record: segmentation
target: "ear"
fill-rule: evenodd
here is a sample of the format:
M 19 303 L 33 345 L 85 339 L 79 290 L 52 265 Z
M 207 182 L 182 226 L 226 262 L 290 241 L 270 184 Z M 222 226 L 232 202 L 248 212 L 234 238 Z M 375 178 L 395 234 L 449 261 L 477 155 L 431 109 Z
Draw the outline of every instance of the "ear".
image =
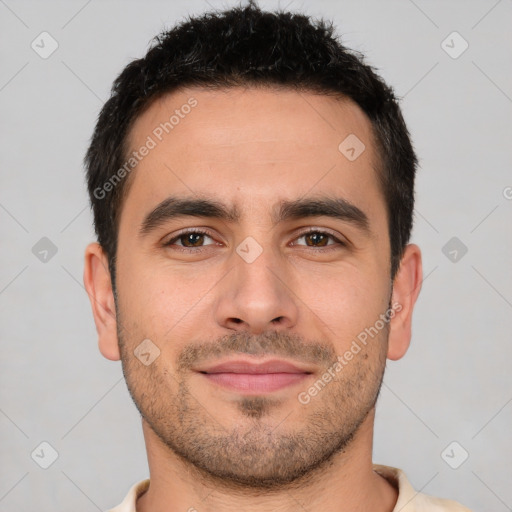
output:
M 90 301 L 98 335 L 98 344 L 100 351 L 105 358 L 115 361 L 120 360 L 120 355 L 118 343 L 116 313 L 110 273 L 108 267 L 108 259 L 102 248 L 98 243 L 94 242 L 87 246 L 85 252 L 84 273 L 83 277 L 86 290 L 89 296 Z
M 397 360 L 403 357 L 410 345 L 412 316 L 414 305 L 421 289 L 422 279 L 422 261 L 420 248 L 414 244 L 410 244 L 406 246 L 402 259 L 400 267 L 394 279 L 391 306 L 395 312 L 394 316 L 390 321 L 390 325 L 387 358 L 391 360 Z

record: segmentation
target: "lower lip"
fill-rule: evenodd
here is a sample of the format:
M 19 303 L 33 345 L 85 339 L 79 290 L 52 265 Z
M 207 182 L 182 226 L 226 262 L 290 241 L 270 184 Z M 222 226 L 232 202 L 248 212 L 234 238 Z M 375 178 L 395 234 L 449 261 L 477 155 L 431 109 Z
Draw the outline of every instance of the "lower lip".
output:
M 275 391 L 303 381 L 310 374 L 300 373 L 282 373 L 258 374 L 223 373 L 213 373 L 209 374 L 202 374 L 211 381 L 221 386 L 238 392 L 255 393 L 262 393 Z

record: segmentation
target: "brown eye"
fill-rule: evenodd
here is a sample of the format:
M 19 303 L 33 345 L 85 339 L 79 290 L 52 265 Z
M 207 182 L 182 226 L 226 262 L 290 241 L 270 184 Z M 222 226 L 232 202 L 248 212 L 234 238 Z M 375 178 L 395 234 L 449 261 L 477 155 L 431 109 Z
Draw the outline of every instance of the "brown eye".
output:
M 182 235 L 178 238 L 182 243 L 185 247 L 196 247 L 201 244 L 204 240 L 205 235 L 197 233 L 187 233 L 189 234 Z
M 336 246 L 343 246 L 347 245 L 332 234 L 328 232 L 317 230 L 310 230 L 300 235 L 296 240 L 304 239 L 305 244 L 295 244 L 298 245 L 304 245 L 308 247 L 319 248 L 335 246 L 331 248 L 336 248 Z M 329 243 L 330 239 L 334 241 L 334 243 Z
M 328 244 L 329 235 L 317 232 L 313 232 L 305 235 L 304 236 L 307 245 L 310 246 L 322 246 L 322 247 Z
M 191 249 L 204 247 L 205 238 L 213 239 L 207 232 L 196 230 L 188 230 L 177 235 L 164 244 L 166 247 L 175 245 L 177 247 L 189 248 Z

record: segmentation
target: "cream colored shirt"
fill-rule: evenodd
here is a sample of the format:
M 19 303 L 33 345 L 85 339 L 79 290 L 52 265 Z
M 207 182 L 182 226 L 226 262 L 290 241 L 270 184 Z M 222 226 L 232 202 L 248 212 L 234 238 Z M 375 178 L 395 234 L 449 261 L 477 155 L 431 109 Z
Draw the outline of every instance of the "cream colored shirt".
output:
M 398 491 L 398 500 L 392 512 L 471 512 L 471 510 L 460 504 L 455 501 L 433 497 L 425 494 L 416 492 L 409 482 L 404 472 L 399 469 L 387 466 L 374 464 L 373 469 L 378 473 L 389 481 Z M 148 489 L 150 480 L 146 479 L 132 486 L 122 503 L 106 512 L 136 512 L 136 500 L 140 496 Z

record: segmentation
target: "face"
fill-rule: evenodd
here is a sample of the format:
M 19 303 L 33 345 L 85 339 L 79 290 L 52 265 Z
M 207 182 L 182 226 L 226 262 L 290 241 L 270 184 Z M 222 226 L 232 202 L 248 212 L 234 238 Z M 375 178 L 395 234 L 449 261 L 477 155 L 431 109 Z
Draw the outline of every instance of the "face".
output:
M 136 122 L 129 137 L 130 150 L 148 153 L 137 163 L 122 211 L 118 237 L 116 325 L 124 374 L 131 394 L 143 418 L 163 447 L 207 475 L 253 487 L 266 487 L 296 481 L 348 447 L 373 408 L 380 388 L 388 346 L 389 323 L 381 321 L 391 305 L 390 252 L 385 202 L 376 177 L 377 158 L 368 119 L 355 104 L 316 94 L 239 88 L 214 92 L 193 88 L 158 99 Z M 338 147 L 352 133 L 352 145 Z

